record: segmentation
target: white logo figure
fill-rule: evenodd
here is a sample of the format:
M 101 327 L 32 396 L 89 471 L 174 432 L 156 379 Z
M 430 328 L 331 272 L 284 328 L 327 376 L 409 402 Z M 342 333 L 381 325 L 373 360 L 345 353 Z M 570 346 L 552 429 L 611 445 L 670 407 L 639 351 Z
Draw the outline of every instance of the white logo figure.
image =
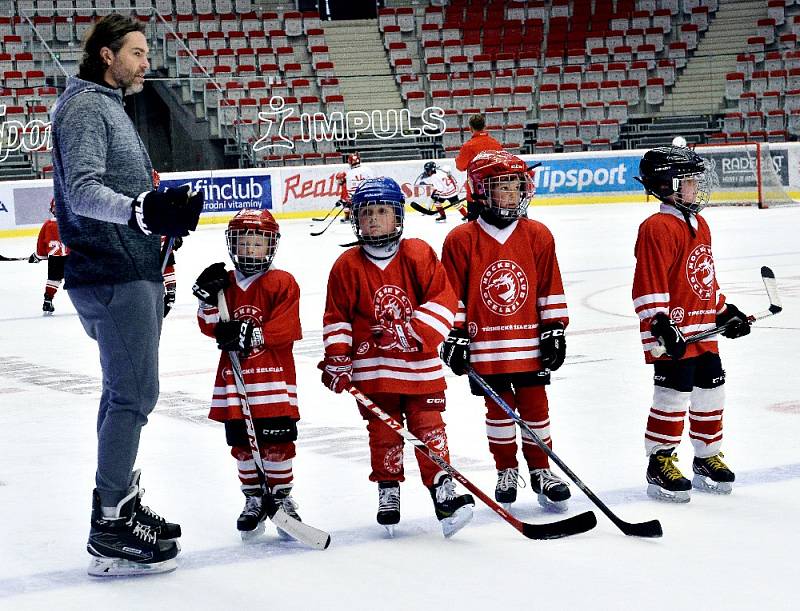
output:
M 278 147 L 294 149 L 294 141 L 283 134 L 285 120 L 294 114 L 294 108 L 286 108 L 284 99 L 280 96 L 272 96 L 269 102 L 270 111 L 259 111 L 258 116 L 259 120 L 263 122 L 267 125 L 266 133 L 253 144 L 253 151 L 259 151 L 267 148 Z M 281 117 L 275 134 L 280 140 L 280 142 L 272 142 L 271 135 L 272 127 L 276 122 L 272 117 Z

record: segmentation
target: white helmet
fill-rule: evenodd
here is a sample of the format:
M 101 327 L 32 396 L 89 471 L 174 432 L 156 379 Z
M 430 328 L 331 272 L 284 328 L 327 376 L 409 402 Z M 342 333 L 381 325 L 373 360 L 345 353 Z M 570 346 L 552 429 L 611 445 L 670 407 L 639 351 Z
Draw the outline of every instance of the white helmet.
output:
M 672 141 L 672 146 L 679 147 L 687 147 L 687 142 L 685 138 L 681 136 L 676 136 Z

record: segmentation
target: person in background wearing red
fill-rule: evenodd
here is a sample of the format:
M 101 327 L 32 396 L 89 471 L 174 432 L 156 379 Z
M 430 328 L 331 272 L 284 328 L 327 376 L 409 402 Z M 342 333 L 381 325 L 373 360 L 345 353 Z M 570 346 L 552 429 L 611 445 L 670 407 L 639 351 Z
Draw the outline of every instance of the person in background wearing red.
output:
M 485 131 L 486 124 L 484 114 L 473 114 L 469 120 L 469 125 L 472 135 L 470 139 L 463 144 L 456 158 L 455 163 L 457 169 L 465 173 L 471 161 L 480 153 L 484 151 L 493 151 L 502 150 L 502 145 Z M 473 220 L 477 219 L 480 212 L 480 206 L 475 206 L 472 199 L 469 182 L 467 181 L 467 220 Z
M 68 255 L 68 249 L 61 241 L 56 221 L 54 217 L 54 199 L 51 198 L 49 208 L 51 216 L 43 224 L 39 232 L 36 249 L 28 259 L 28 263 L 38 263 L 44 259 L 48 259 L 48 275 L 46 283 L 42 309 L 45 316 L 53 315 L 54 310 L 53 299 L 63 281 L 65 260 Z

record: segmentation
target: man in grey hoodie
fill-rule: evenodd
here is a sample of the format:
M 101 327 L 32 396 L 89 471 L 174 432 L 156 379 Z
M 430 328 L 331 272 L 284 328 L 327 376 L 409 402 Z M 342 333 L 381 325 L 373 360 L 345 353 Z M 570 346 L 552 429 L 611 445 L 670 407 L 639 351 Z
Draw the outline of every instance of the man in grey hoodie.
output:
M 203 203 L 202 195 L 187 192 L 189 187 L 154 192 L 151 160 L 123 106 L 124 95 L 141 92 L 149 65 L 147 41 L 140 23 L 127 17 L 110 15 L 97 22 L 87 36 L 79 76 L 70 78 L 52 113 L 55 208 L 60 234 L 72 253 L 65 269 L 65 287 L 87 334 L 98 343 L 103 383 L 97 425 L 98 455 L 90 534 L 87 549 L 92 556 L 89 574 L 104 575 L 163 572 L 174 569 L 181 526 L 168 522 L 140 502 L 139 470 L 133 471 L 141 430 L 159 398 L 158 351 L 164 303 L 160 256 L 160 236 L 179 237 L 196 228 Z

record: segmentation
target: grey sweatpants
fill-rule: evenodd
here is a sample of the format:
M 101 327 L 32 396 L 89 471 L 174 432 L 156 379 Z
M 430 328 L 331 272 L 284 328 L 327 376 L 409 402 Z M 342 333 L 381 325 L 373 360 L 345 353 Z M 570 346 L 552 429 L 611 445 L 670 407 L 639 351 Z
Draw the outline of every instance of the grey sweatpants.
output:
M 77 311 L 85 332 L 98 343 L 103 383 L 97 422 L 98 450 L 96 485 L 103 506 L 115 506 L 125 495 L 130 485 L 132 470 L 137 454 L 141 429 L 156 404 L 159 392 L 158 365 L 158 351 L 163 315 L 163 283 L 148 281 L 136 281 L 120 284 L 69 288 L 68 294 Z

